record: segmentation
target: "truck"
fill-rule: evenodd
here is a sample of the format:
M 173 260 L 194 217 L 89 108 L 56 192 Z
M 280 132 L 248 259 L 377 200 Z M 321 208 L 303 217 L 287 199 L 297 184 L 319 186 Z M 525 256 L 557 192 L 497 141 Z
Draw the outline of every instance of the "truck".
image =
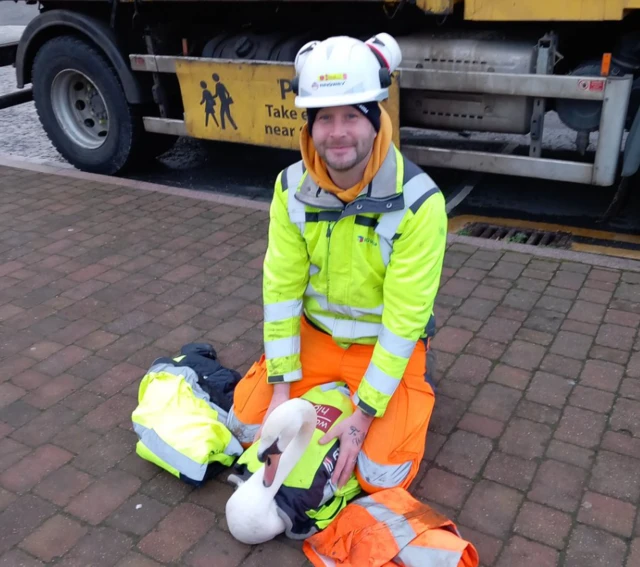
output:
M 180 136 L 294 150 L 307 114 L 294 106 L 294 59 L 299 49 L 309 41 L 345 34 L 365 40 L 382 31 L 391 34 L 401 46 L 402 62 L 394 72 L 388 100 L 383 103 L 393 121 L 395 141 L 406 156 L 421 166 L 528 177 L 617 188 L 609 213 L 621 205 L 640 163 L 640 0 L 241 0 L 40 0 L 38 15 L 26 26 L 16 46 L 14 59 L 17 87 L 33 98 L 43 129 L 61 155 L 79 170 L 120 176 L 167 151 Z M 546 117 L 553 111 L 573 136 L 571 147 L 559 153 L 543 144 Z M 526 142 L 509 143 L 515 135 Z

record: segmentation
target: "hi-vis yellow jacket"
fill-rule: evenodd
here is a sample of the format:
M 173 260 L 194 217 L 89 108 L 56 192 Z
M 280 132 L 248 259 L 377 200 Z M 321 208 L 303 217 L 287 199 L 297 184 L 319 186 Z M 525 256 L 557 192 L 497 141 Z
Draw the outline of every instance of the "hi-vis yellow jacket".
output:
M 433 307 L 440 280 L 446 243 L 447 220 L 443 196 L 429 176 L 409 160 L 392 144 L 378 172 L 366 190 L 348 205 L 316 186 L 301 160 L 280 173 L 277 178 L 270 210 L 269 240 L 264 265 L 263 295 L 264 307 L 264 337 L 269 383 L 297 381 L 303 376 L 300 360 L 300 318 L 304 313 L 311 322 L 329 334 L 343 347 L 358 343 L 375 345 L 371 362 L 353 398 L 354 403 L 369 415 L 381 416 L 400 381 L 417 341 L 433 334 L 435 327 Z

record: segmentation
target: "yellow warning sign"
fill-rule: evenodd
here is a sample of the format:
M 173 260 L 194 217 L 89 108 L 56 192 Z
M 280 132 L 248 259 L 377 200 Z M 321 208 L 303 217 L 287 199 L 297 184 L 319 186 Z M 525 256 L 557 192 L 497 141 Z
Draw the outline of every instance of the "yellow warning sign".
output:
M 295 70 L 292 64 L 247 61 L 242 63 L 213 60 L 177 59 L 176 71 L 180 86 L 185 112 L 185 126 L 189 136 L 197 138 L 244 143 L 256 145 L 295 150 L 299 149 L 299 133 L 307 118 L 306 110 L 294 106 L 295 95 L 291 85 Z M 390 98 L 382 104 L 390 114 L 394 129 L 394 141 L 399 144 L 399 84 L 395 79 L 389 90 Z

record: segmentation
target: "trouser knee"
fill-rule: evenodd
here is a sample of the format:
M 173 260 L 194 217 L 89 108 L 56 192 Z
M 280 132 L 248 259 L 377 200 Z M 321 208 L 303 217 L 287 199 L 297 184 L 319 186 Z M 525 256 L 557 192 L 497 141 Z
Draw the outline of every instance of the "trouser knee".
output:
M 385 464 L 376 462 L 368 457 L 362 450 L 359 455 L 356 470 L 356 477 L 364 491 L 368 493 L 372 493 L 377 492 L 391 488 L 399 487 L 407 489 L 415 477 L 420 464 L 410 460 L 402 463 L 394 464 Z

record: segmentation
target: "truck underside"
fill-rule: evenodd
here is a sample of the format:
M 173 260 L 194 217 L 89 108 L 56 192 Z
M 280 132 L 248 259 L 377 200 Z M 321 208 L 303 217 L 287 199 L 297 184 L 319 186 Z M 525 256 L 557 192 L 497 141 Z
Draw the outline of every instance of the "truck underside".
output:
M 51 2 L 43 1 L 41 18 L 57 13 L 51 24 L 42 28 L 18 52 L 18 86 L 32 83 L 45 129 L 65 156 L 81 168 L 115 174 L 134 164 L 140 156 L 158 154 L 173 137 L 156 133 L 185 133 L 174 125 L 185 119 L 186 107 L 175 63 L 180 61 L 269 62 L 291 65 L 299 48 L 309 40 L 344 34 L 366 39 L 383 30 L 395 36 L 404 54 L 399 75 L 399 110 L 397 119 L 409 154 L 422 164 L 556 178 L 611 186 L 616 173 L 623 128 L 630 129 L 640 101 L 640 30 L 638 14 L 632 13 L 620 21 L 486 22 L 466 21 L 462 2 L 448 15 L 426 13 L 418 7 L 425 3 L 358 1 L 228 2 L 206 1 L 75 1 Z M 85 44 L 95 51 L 95 64 L 101 56 L 121 84 L 127 104 L 115 105 L 104 96 L 115 97 L 116 82 L 99 88 L 86 73 L 46 79 L 48 42 L 56 41 L 57 56 Z M 532 161 L 495 160 L 487 160 L 486 143 L 472 160 L 470 154 L 449 152 L 447 144 L 460 144 L 471 131 L 500 135 L 529 135 L 530 143 L 522 157 Z M 554 109 L 564 124 L 576 132 L 575 168 L 564 159 L 550 170 L 542 148 L 544 114 Z M 135 86 L 127 84 L 126 75 L 103 50 L 103 42 L 82 29 L 84 25 L 65 25 L 65 13 L 100 23 L 130 66 Z M 96 158 L 103 143 L 120 124 L 117 114 L 129 114 L 130 127 L 120 134 L 147 140 L 136 148 L 113 149 Z M 69 130 L 73 112 L 86 126 L 76 128 L 75 143 L 86 147 L 80 152 L 54 133 L 54 119 L 43 114 L 67 114 Z M 450 133 L 440 149 L 412 150 L 414 141 L 433 132 Z M 588 135 L 599 130 L 599 145 L 608 144 L 591 169 L 586 169 Z M 545 81 L 548 76 L 597 79 L 580 83 L 580 89 L 596 93 L 572 93 L 568 83 Z M 65 111 L 63 102 L 45 103 L 53 90 L 71 101 Z M 609 52 L 613 56 L 606 76 L 602 77 L 602 57 Z M 602 163 L 613 160 L 615 165 L 604 172 Z

